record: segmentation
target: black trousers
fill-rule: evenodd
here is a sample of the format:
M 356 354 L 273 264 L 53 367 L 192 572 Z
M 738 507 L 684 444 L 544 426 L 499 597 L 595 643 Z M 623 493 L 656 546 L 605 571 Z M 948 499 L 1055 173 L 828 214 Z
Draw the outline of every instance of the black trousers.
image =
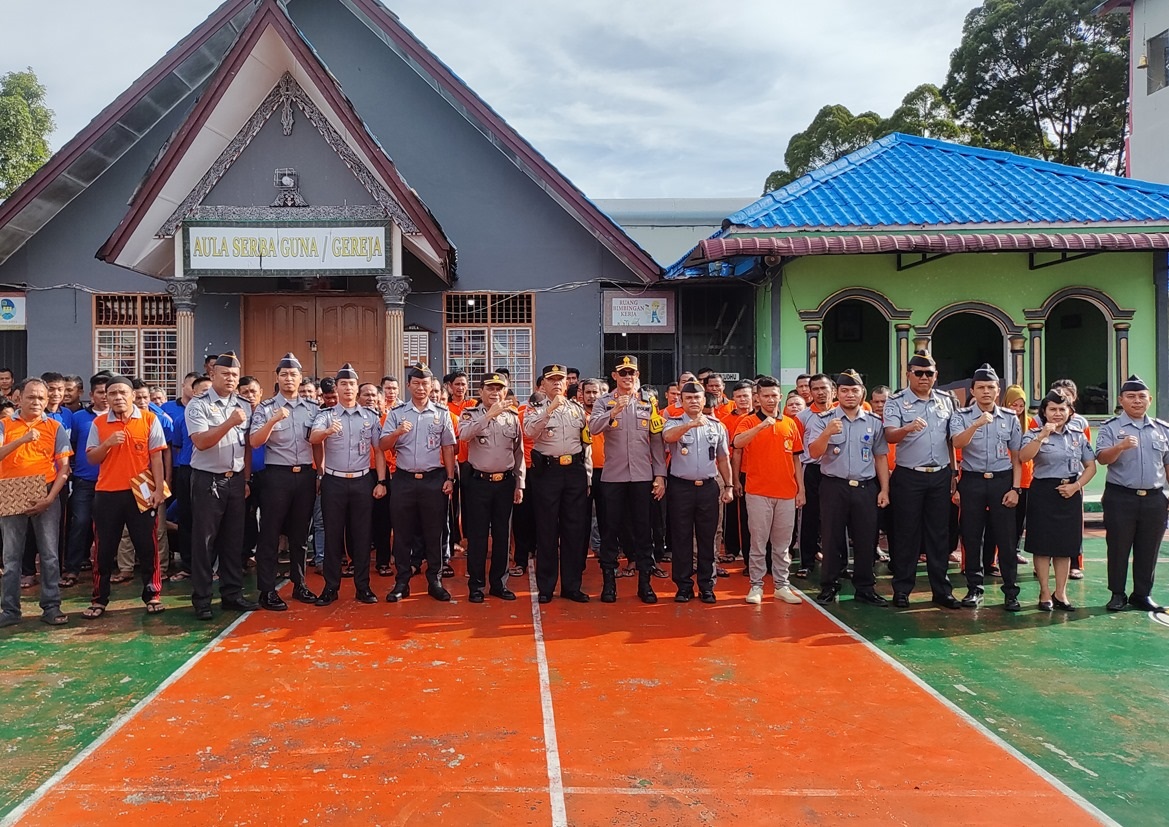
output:
M 426 576 L 429 583 L 440 584 L 443 561 L 442 534 L 448 519 L 448 497 L 441 491 L 446 475 L 445 469 L 439 468 L 424 474 L 422 479 L 416 479 L 413 473 L 399 470 L 394 473 L 392 482 L 391 517 L 394 528 L 393 548 L 397 584 L 408 584 L 412 574 L 411 547 L 416 541 L 424 549 L 427 565 Z
M 514 564 L 526 570 L 529 560 L 535 558 L 537 545 L 535 514 L 531 489 L 529 488 L 520 504 L 513 507 L 512 516 L 512 535 L 514 546 Z M 532 473 L 529 467 L 528 474 Z
M 192 604 L 197 608 L 209 606 L 212 598 L 212 570 L 218 560 L 219 588 L 221 599 L 237 599 L 242 595 L 243 573 L 240 550 L 243 542 L 245 506 L 245 485 L 242 472 L 238 472 L 229 477 L 196 469 L 191 469 L 192 539 Z
M 390 507 L 391 497 L 390 480 L 387 480 L 385 497 L 372 500 L 371 529 L 372 546 L 374 551 L 375 563 L 377 567 L 389 566 L 391 561 L 391 539 L 392 523 Z
M 172 477 L 174 496 L 177 502 L 177 531 L 178 547 L 181 563 L 181 570 L 190 573 L 192 569 L 192 517 L 191 478 L 192 470 L 189 465 L 177 465 L 173 468 Z
M 1106 536 L 1108 582 L 1110 591 L 1116 594 L 1126 593 L 1130 553 L 1132 557 L 1133 581 L 1132 597 L 1150 597 L 1154 583 L 1155 567 L 1161 541 L 1165 532 L 1168 506 L 1165 496 L 1159 491 L 1151 491 L 1142 496 L 1132 489 L 1108 483 L 1102 496 L 1102 503 Z
M 848 539 L 852 539 L 855 557 L 852 581 L 857 592 L 873 591 L 875 584 L 874 566 L 878 529 L 879 508 L 876 501 L 880 488 L 876 479 L 852 481 L 820 474 L 819 491 L 823 556 L 820 582 L 821 588 L 836 587 L 848 558 Z
M 932 473 L 920 472 L 899 466 L 891 475 L 890 496 L 894 519 L 895 541 L 891 551 L 894 594 L 909 594 L 915 586 L 918 555 L 925 553 L 928 578 L 933 595 L 939 597 L 951 594 L 952 588 L 947 572 L 949 553 L 950 490 L 951 474 L 948 468 Z
M 536 579 L 539 594 L 552 595 L 559 580 L 562 593 L 580 591 L 585 563 L 584 548 L 590 528 L 587 507 L 588 478 L 583 464 L 576 462 L 566 466 L 548 464 L 534 452 L 526 494 L 531 497 L 535 516 L 536 538 Z
M 726 506 L 724 516 L 724 527 L 723 542 L 726 553 L 731 556 L 741 556 L 746 562 L 750 547 L 750 536 L 745 501 L 745 497 L 738 497 Z M 745 475 L 740 473 L 740 482 L 745 481 Z
M 999 550 L 999 565 L 1003 580 L 1002 591 L 1007 598 L 1016 598 L 1019 593 L 1015 547 L 1015 509 L 1004 506 L 1001 499 L 1011 490 L 1012 474 L 1008 471 L 986 480 L 980 473 L 963 471 L 958 486 L 960 497 L 960 530 L 965 553 L 964 559 L 967 588 L 971 591 L 982 593 L 986 575 L 985 544 L 990 540 L 992 559 L 995 545 Z
M 372 514 L 372 475 L 368 471 L 361 476 L 350 479 L 326 474 L 321 481 L 321 499 L 325 538 L 324 580 L 326 589 L 339 590 L 341 581 L 341 567 L 347 548 L 354 567 L 354 585 L 357 592 L 369 591 L 370 577 L 370 534 Z
M 717 478 L 710 478 L 697 485 L 694 481 L 673 477 L 668 480 L 666 492 L 669 536 L 672 553 L 671 576 L 678 590 L 693 590 L 694 562 L 692 549 L 697 548 L 697 579 L 699 591 L 713 591 L 715 579 L 715 553 L 714 542 L 717 526 L 721 488 Z
M 799 531 L 800 557 L 800 568 L 812 571 L 817 563 L 816 556 L 821 549 L 820 536 L 822 520 L 820 515 L 821 509 L 820 484 L 822 476 L 819 463 L 807 463 L 803 467 L 806 501 L 801 510 L 801 517 Z
M 635 564 L 640 572 L 650 572 L 655 565 L 654 550 L 651 531 L 651 521 L 657 504 L 652 497 L 652 481 L 636 482 L 609 482 L 601 481 L 600 486 L 605 503 L 606 519 L 599 557 L 602 570 L 614 571 L 618 566 L 618 550 L 623 550 L 629 560 Z M 690 547 L 677 550 L 682 555 L 691 555 Z
M 141 596 L 144 603 L 157 598 L 161 591 L 161 575 L 156 529 L 157 510 L 153 509 L 143 512 L 139 510 L 136 499 L 130 490 L 116 492 L 98 491 L 94 493 L 93 518 L 97 536 L 97 546 L 93 569 L 93 604 L 107 606 L 110 598 L 110 579 L 117 566 L 117 553 L 124 527 L 128 534 L 134 549 L 143 584 Z
M 468 540 L 467 557 L 468 586 L 470 590 L 482 589 L 489 583 L 492 588 L 502 588 L 507 573 L 509 552 L 509 527 L 515 492 L 515 478 L 509 473 L 499 482 L 482 479 L 472 468 L 462 481 L 462 506 L 463 528 Z M 489 579 L 486 572 L 489 536 L 491 557 Z
M 305 542 L 309 531 L 316 490 L 316 471 L 309 465 L 302 465 L 299 472 L 294 472 L 290 466 L 267 465 L 261 474 L 263 481 L 260 490 L 260 514 L 259 537 L 256 549 L 257 587 L 261 593 L 276 590 L 279 538 L 282 534 L 287 536 L 290 562 L 289 577 L 295 586 L 303 586 L 305 581 Z
M 257 549 L 260 535 L 259 516 L 259 511 L 261 503 L 261 492 L 264 482 L 264 473 L 260 472 L 253 472 L 249 485 L 250 492 L 245 501 L 245 518 L 243 544 L 241 550 L 241 559 L 245 566 Z

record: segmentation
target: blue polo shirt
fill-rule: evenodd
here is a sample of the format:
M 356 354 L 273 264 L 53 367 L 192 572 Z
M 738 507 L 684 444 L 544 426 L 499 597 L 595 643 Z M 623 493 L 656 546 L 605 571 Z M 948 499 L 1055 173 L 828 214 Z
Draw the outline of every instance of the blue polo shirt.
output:
M 88 442 L 89 432 L 96 417 L 91 406 L 86 406 L 72 414 L 72 427 L 70 431 L 70 440 L 74 453 L 72 459 L 72 476 L 88 481 L 96 483 L 100 466 L 91 464 L 86 457 L 86 446 Z
M 172 419 L 172 431 L 168 441 L 174 454 L 172 462 L 176 466 L 189 466 L 191 461 L 193 445 L 187 432 L 185 416 L 185 406 L 178 400 L 168 401 L 160 409 Z
M 160 406 L 153 402 L 149 402 L 147 407 L 157 418 L 163 430 L 165 439 L 168 445 L 172 443 L 174 436 L 174 418 Z
M 61 407 L 58 411 L 54 412 L 45 411 L 45 416 L 58 422 L 64 428 L 67 433 L 71 432 L 73 425 L 73 412 L 67 408 Z

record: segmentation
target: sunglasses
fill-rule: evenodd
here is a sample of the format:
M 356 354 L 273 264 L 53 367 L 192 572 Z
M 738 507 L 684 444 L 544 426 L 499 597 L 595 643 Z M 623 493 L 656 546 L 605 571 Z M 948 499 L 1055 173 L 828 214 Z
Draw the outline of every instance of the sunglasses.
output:
M 627 377 L 636 375 L 637 371 L 633 369 L 624 369 L 616 371 L 618 376 Z
M 936 376 L 936 372 L 932 370 L 911 370 L 912 375 L 918 378 L 924 378 Z

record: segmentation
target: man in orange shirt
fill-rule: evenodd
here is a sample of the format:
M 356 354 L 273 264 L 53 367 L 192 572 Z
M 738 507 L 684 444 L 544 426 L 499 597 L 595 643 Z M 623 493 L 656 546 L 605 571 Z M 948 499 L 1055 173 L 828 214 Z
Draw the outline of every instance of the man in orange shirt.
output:
M 31 503 L 23 513 L 0 518 L 0 531 L 2 535 L 4 572 L 0 585 L 0 627 L 14 625 L 21 620 L 20 589 L 21 565 L 28 529 L 33 529 L 40 558 L 42 621 L 50 625 L 63 625 L 69 618 L 60 611 L 60 564 L 58 544 L 62 521 L 60 495 L 68 479 L 71 450 L 68 434 L 60 423 L 45 414 L 48 395 L 46 383 L 33 377 L 25 382 L 17 418 L 0 418 L 0 478 L 43 476 L 46 494 Z
M 134 404 L 132 380 L 115 375 L 107 383 L 108 414 L 96 417 L 90 429 L 86 449 L 87 461 L 101 467 L 95 488 L 93 514 L 97 537 L 97 552 L 94 568 L 94 587 L 91 605 L 82 613 L 85 618 L 99 618 L 106 612 L 110 594 L 110 579 L 115 567 L 119 542 L 124 528 L 129 534 L 143 578 L 142 599 L 149 613 L 161 613 L 161 576 L 158 543 L 155 529 L 158 510 L 165 502 L 163 453 L 167 446 L 162 426 L 153 413 Z M 142 512 L 134 493 L 132 480 L 148 470 L 154 482 L 149 499 L 150 508 Z
M 794 529 L 796 509 L 804 504 L 803 469 L 796 456 L 803 452 L 801 433 L 794 420 L 783 415 L 781 408 L 781 389 L 777 379 L 765 375 L 757 382 L 757 398 L 759 409 L 753 417 L 743 417 L 737 425 L 733 441 L 735 452 L 741 452 L 740 468 L 747 475 L 743 487 L 752 542 L 749 564 L 750 588 L 746 601 L 753 604 L 762 603 L 763 582 L 766 571 L 766 548 L 769 540 L 772 546 L 772 572 L 775 598 L 789 604 L 798 604 L 802 602 L 790 587 L 789 574 L 791 560 L 790 547 Z
M 726 506 L 724 513 L 723 532 L 722 538 L 726 556 L 719 561 L 727 563 L 742 554 L 746 566 L 750 550 L 750 535 L 745 500 L 740 496 Z M 754 384 L 748 380 L 742 380 L 732 387 L 732 408 L 718 416 L 732 439 L 741 421 L 754 413 Z M 741 486 L 743 481 L 741 472 L 732 482 Z M 718 546 L 716 537 L 716 552 Z

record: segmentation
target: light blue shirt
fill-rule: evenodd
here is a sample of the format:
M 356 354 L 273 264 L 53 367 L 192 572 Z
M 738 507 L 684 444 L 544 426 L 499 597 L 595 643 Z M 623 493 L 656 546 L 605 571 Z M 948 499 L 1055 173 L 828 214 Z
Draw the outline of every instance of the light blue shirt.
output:
M 666 444 L 670 456 L 669 475 L 691 481 L 712 479 L 718 475 L 717 459 L 729 456 L 729 439 L 726 428 L 714 415 L 706 415 L 707 424 L 685 431 L 678 442 Z M 686 414 L 666 419 L 663 432 L 688 424 L 692 419 Z
M 896 456 L 896 467 L 912 468 L 916 467 L 947 466 L 950 461 L 949 436 L 949 422 L 954 413 L 952 398 L 933 389 L 924 401 L 907 388 L 889 397 L 884 412 L 884 428 L 902 428 L 920 417 L 928 424 L 924 430 L 907 434 L 897 445 Z
M 970 441 L 962 450 L 961 469 L 977 473 L 994 473 L 1012 470 L 1011 452 L 1017 452 L 1021 446 L 1022 434 L 1017 415 L 997 405 L 992 410 L 994 421 L 977 429 Z M 956 410 L 950 422 L 950 436 L 955 436 L 964 431 L 982 416 L 982 410 L 976 405 Z
M 1117 444 L 1129 436 L 1137 437 L 1139 446 L 1121 452 L 1116 460 L 1107 467 L 1107 482 L 1133 489 L 1166 489 L 1166 478 L 1165 467 L 1169 460 L 1169 424 L 1145 415 L 1141 421 L 1133 420 L 1126 412 L 1101 424 L 1097 434 L 1096 451 L 1100 452 Z
M 394 447 L 398 470 L 415 473 L 431 471 L 442 466 L 442 447 L 456 445 L 453 423 L 449 409 L 430 401 L 419 411 L 411 400 L 393 408 L 387 416 L 384 428 L 385 434 L 394 431 L 405 421 L 412 423 L 412 429 L 398 438 Z
M 312 424 L 312 430 L 328 430 L 335 421 L 340 421 L 343 427 L 341 433 L 331 434 L 323 441 L 325 469 L 345 473 L 369 472 L 371 465 L 371 448 L 377 445 L 381 435 L 379 415 L 371 409 L 359 406 L 347 409 L 339 404 L 319 411 Z
M 1041 446 L 1033 461 L 1033 476 L 1037 479 L 1068 478 L 1078 476 L 1084 469 L 1086 463 L 1095 459 L 1095 453 L 1081 426 L 1073 419 L 1066 424 L 1063 432 L 1053 432 Z M 1034 428 L 1022 437 L 1022 445 L 1025 446 L 1041 437 L 1041 428 Z
M 822 475 L 842 479 L 859 480 L 870 480 L 876 477 L 875 456 L 888 456 L 888 444 L 884 435 L 882 420 L 872 413 L 859 408 L 855 420 L 850 420 L 842 408 L 837 407 L 825 413 L 813 415 L 805 425 L 804 445 L 806 454 L 811 442 L 819 438 L 829 423 L 835 418 L 842 421 L 842 431 L 829 438 L 827 447 L 819 462 Z

